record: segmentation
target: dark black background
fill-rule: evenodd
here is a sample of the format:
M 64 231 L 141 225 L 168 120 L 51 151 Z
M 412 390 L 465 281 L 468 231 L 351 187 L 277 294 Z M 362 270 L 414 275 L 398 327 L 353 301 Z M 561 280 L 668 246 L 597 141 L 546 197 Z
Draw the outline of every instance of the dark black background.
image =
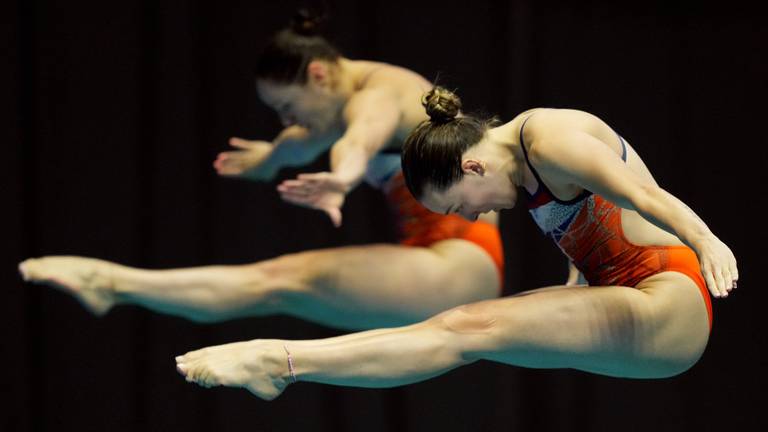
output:
M 376 431 L 468 430 L 765 430 L 766 360 L 760 355 L 766 344 L 761 306 L 768 297 L 759 267 L 766 264 L 764 218 L 766 174 L 765 118 L 767 29 L 764 16 L 738 2 L 664 2 L 440 1 L 334 1 L 328 35 L 349 58 L 385 61 L 406 66 L 459 91 L 467 107 L 509 118 L 533 106 L 584 108 L 604 119 L 632 143 L 667 190 L 689 204 L 734 251 L 740 264 L 740 288 L 730 299 L 714 301 L 715 322 L 708 349 L 697 365 L 679 377 L 655 381 L 618 380 L 571 371 L 538 371 L 480 362 L 424 383 L 388 390 L 353 389 L 300 383 L 273 402 L 262 402 L 241 389 L 204 389 L 186 383 L 174 370 L 173 356 L 203 346 L 253 338 L 316 338 L 340 332 L 286 317 L 249 319 L 213 325 L 200 325 L 123 306 L 101 319 L 93 318 L 70 297 L 47 288 L 21 284 L 15 264 L 25 257 L 52 254 L 90 255 L 149 268 L 249 262 L 305 249 L 390 240 L 391 234 L 381 195 L 363 186 L 351 194 L 345 207 L 345 225 L 336 231 L 321 213 L 282 204 L 272 185 L 218 178 L 210 164 L 231 135 L 270 139 L 279 129 L 276 116 L 256 99 L 251 73 L 255 54 L 267 37 L 287 22 L 296 2 L 147 1 L 21 1 L 5 4 L 0 11 L 2 186 L 3 242 L 2 279 L 2 430 L 185 431 L 237 430 Z M 562 259 L 520 208 L 502 214 L 508 269 L 507 293 L 561 282 L 565 276 Z M 328 163 L 323 157 L 305 171 L 322 170 Z

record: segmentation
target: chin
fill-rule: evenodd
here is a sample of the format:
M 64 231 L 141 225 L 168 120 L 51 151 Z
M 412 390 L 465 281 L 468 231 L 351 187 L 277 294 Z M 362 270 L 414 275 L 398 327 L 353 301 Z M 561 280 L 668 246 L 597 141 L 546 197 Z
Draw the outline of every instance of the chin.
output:
M 511 209 L 515 207 L 516 203 L 516 201 L 512 201 L 509 203 L 507 203 L 496 208 L 496 211 L 500 211 L 504 209 Z
M 517 203 L 517 196 L 516 194 L 512 196 L 507 198 L 503 203 L 500 208 L 507 209 L 511 209 L 515 207 Z

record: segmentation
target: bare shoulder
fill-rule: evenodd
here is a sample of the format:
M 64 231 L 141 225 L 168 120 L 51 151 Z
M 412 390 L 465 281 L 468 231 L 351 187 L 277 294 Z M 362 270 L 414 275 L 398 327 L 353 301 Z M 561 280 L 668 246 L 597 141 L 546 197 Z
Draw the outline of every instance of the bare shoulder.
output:
M 382 62 L 364 61 L 356 61 L 359 66 L 359 85 L 355 97 L 360 103 L 352 104 L 350 99 L 349 107 L 357 110 L 362 108 L 387 106 L 396 107 L 399 112 L 398 136 L 405 137 L 418 124 L 427 118 L 425 111 L 421 104 L 421 98 L 424 93 L 432 88 L 432 84 L 419 74 L 406 68 Z
M 418 91 L 425 91 L 432 87 L 431 83 L 418 73 L 403 67 L 382 62 L 366 61 L 359 61 L 362 71 L 360 79 L 362 88 L 366 89 L 373 88 L 380 88 L 401 90 L 405 87 L 418 89 Z
M 539 108 L 522 113 L 519 118 L 525 114 L 525 127 L 523 133 L 526 148 L 535 154 L 550 146 L 555 146 L 559 143 L 576 134 L 585 133 L 594 136 L 602 136 L 611 131 L 610 127 L 598 117 L 588 112 L 575 109 L 549 108 Z
M 553 108 L 539 108 L 531 111 L 530 120 L 526 122 L 525 133 L 530 134 L 532 139 L 552 138 L 552 136 L 559 135 L 570 130 L 577 130 L 588 131 L 593 128 L 598 124 L 603 122 L 596 116 L 585 111 L 575 109 Z

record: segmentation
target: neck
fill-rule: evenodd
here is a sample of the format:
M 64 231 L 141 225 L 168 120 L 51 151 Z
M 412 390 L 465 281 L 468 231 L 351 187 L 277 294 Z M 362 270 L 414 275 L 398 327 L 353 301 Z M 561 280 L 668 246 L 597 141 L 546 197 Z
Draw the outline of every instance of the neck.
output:
M 342 57 L 339 57 L 336 67 L 336 77 L 334 85 L 339 94 L 347 101 L 358 89 L 358 84 L 361 78 L 361 73 L 360 68 L 355 61 Z
M 523 177 L 524 173 L 523 165 L 524 157 L 521 145 L 515 133 L 515 127 L 514 120 L 488 131 L 490 140 L 498 150 L 501 163 L 499 169 L 506 172 L 509 179 L 515 186 L 522 187 L 524 181 Z

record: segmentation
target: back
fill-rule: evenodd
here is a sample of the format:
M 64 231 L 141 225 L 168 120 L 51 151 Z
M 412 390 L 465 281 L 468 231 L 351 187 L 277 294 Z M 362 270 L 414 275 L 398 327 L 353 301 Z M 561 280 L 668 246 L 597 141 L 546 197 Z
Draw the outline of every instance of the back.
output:
M 626 166 L 637 174 L 655 185 L 655 180 L 642 159 L 625 138 L 622 146 L 622 140 L 613 129 L 596 116 L 579 110 L 540 108 L 522 114 L 515 119 L 519 123 L 517 136 L 524 121 L 530 117 L 530 121 L 526 122 L 524 130 L 526 142 L 522 143 L 529 152 L 537 138 L 545 137 L 550 134 L 571 130 L 576 130 L 587 133 L 597 139 L 609 148 L 620 158 L 626 148 Z M 639 215 L 637 211 L 621 208 L 621 227 L 627 240 L 633 244 L 643 246 L 651 246 L 682 245 L 681 241 L 673 235 L 657 227 Z M 545 175 L 542 180 L 556 199 L 563 201 L 570 201 L 582 194 L 584 190 L 571 185 L 563 186 L 548 182 Z

